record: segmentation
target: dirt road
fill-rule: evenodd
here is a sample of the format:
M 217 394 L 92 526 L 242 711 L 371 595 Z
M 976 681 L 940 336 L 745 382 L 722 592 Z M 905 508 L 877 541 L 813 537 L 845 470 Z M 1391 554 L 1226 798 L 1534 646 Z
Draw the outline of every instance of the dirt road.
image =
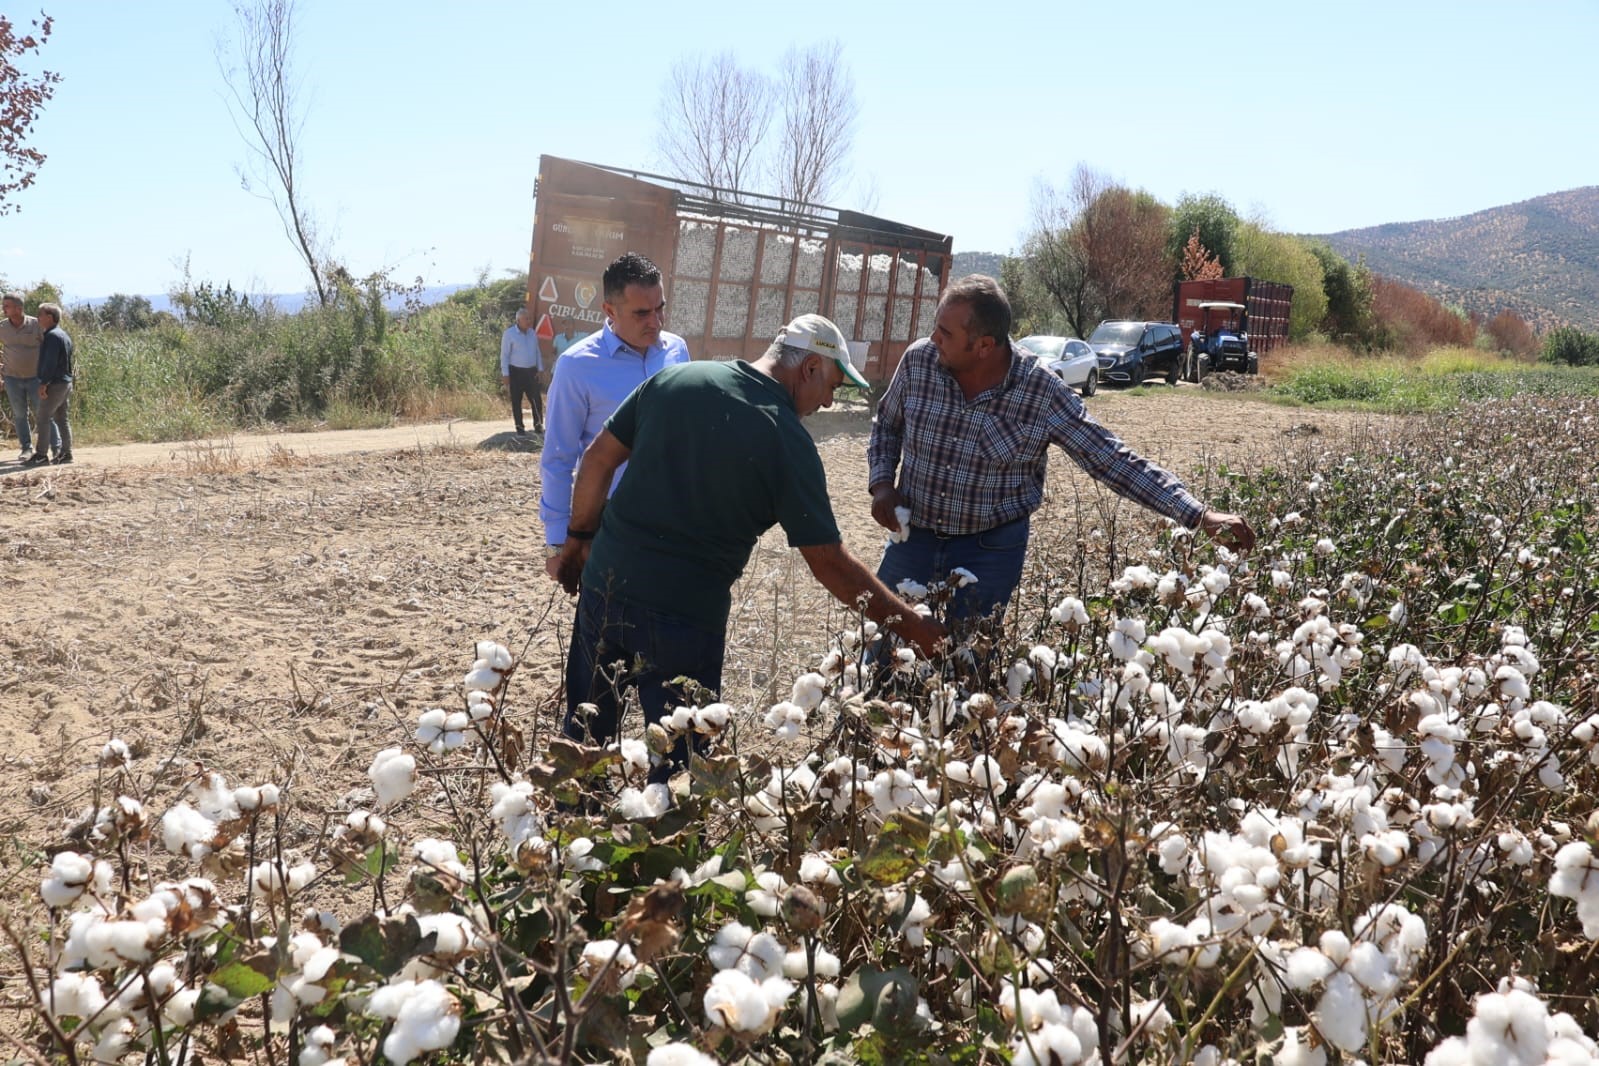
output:
M 96 752 L 114 734 L 134 744 L 147 771 L 170 756 L 155 791 L 170 796 L 197 761 L 244 782 L 295 780 L 336 796 L 361 784 L 373 751 L 396 741 L 426 706 L 457 706 L 474 638 L 498 638 L 523 659 L 512 693 L 522 709 L 554 698 L 572 608 L 542 575 L 537 455 L 511 440 L 509 421 L 232 438 L 219 442 L 81 449 L 74 467 L 25 470 L 0 465 L 0 767 L 0 842 L 45 844 L 91 800 Z M 1185 474 L 1218 457 L 1237 467 L 1267 461 L 1301 435 L 1359 432 L 1368 417 L 1286 408 L 1183 388 L 1096 396 L 1089 408 L 1137 449 Z M 812 658 L 840 617 L 778 535 L 763 539 L 736 594 L 724 696 L 760 708 Z M 880 549 L 865 498 L 867 411 L 823 412 L 812 420 L 848 548 L 873 563 Z M 1058 460 L 1051 467 L 1051 500 L 1098 498 L 1073 463 Z

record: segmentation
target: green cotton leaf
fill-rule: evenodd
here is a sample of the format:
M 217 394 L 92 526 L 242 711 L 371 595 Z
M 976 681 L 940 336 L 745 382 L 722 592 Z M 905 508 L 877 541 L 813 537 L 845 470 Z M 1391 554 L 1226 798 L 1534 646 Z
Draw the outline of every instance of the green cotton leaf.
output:
M 242 962 L 232 962 L 220 968 L 211 975 L 210 981 L 224 990 L 232 997 L 240 1001 L 264 993 L 272 988 L 275 982 L 271 978 Z
M 925 862 L 931 827 L 927 820 L 905 812 L 900 812 L 887 820 L 874 841 L 857 863 L 857 869 L 868 879 L 884 885 L 902 882 Z
M 369 914 L 344 928 L 340 935 L 340 950 L 358 958 L 384 977 L 392 977 L 412 958 L 430 953 L 436 946 L 437 936 L 434 932 L 423 936 L 415 915 L 409 914 L 383 919 L 373 914 Z

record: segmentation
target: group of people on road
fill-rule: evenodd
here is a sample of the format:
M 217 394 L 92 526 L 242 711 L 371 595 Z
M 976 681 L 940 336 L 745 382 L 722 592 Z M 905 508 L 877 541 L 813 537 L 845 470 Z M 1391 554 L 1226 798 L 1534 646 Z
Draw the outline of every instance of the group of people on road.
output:
M 13 425 L 20 448 L 18 462 L 28 466 L 72 463 L 72 437 L 68 413 L 73 384 L 73 341 L 61 327 L 62 310 L 55 302 L 40 303 L 37 317 L 26 314 L 22 292 L 7 292 L 0 300 L 0 375 L 8 398 Z
M 1243 518 L 1207 508 L 1173 475 L 1135 453 L 1089 415 L 1077 394 L 1010 339 L 1011 306 L 995 280 L 976 274 L 951 283 L 940 298 L 932 335 L 909 346 L 878 405 L 868 448 L 870 513 L 891 534 L 875 574 L 843 547 L 819 452 L 800 420 L 832 404 L 836 388 L 868 385 L 839 326 L 817 314 L 800 315 L 752 362 L 691 361 L 686 341 L 664 329 L 664 289 L 658 268 L 630 252 L 615 260 L 603 275 L 605 326 L 567 349 L 553 367 L 541 467 L 547 574 L 579 599 L 567 666 L 565 734 L 572 739 L 606 743 L 618 736 L 625 688 L 634 688 L 648 724 L 670 715 L 684 678 L 712 691 L 720 690 L 732 590 L 761 534 L 778 524 L 822 587 L 925 655 L 935 655 L 949 632 L 900 596 L 903 582 L 927 585 L 963 568 L 978 579 L 957 591 L 946 620 L 957 625 L 1002 610 L 1020 581 L 1032 513 L 1041 506 L 1049 447 L 1056 444 L 1087 473 L 1124 497 L 1240 551 L 1252 547 L 1255 533 Z M 652 780 L 664 780 L 687 762 L 687 742 L 680 738 L 670 758 L 652 769 Z

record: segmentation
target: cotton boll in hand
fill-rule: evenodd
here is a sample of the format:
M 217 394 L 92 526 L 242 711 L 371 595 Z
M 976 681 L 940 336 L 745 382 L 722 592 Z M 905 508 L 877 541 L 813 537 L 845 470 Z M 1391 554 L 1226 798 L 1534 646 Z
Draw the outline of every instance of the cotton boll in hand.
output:
M 908 539 L 910 532 L 910 522 L 911 513 L 909 507 L 899 506 L 895 508 L 895 517 L 899 528 L 889 533 L 889 541 L 897 543 L 903 543 Z

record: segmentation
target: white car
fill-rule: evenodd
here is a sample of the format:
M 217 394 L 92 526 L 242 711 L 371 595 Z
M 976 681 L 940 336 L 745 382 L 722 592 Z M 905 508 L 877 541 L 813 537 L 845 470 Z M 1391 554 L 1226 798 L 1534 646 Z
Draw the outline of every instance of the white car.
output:
M 1083 340 L 1069 337 L 1036 335 L 1024 338 L 1017 343 L 1037 356 L 1043 366 L 1058 376 L 1067 384 L 1077 388 L 1084 397 L 1095 395 L 1099 381 L 1098 360 L 1092 348 Z

